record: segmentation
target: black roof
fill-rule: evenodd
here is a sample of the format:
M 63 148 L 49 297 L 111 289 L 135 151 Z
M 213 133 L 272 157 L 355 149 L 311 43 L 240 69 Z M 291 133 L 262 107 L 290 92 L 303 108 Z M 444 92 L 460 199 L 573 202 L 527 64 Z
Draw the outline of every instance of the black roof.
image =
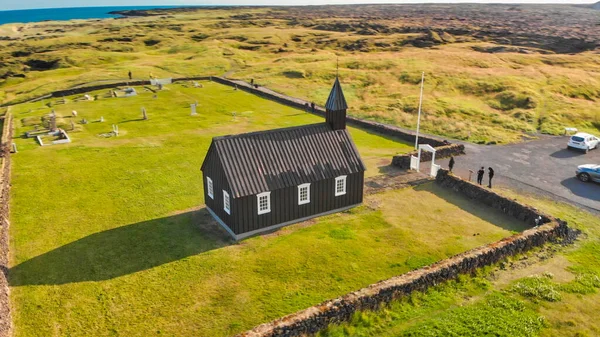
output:
M 333 178 L 344 175 L 365 171 L 366 169 L 347 129 L 333 130 L 329 124 L 324 123 L 220 137 L 214 137 L 208 152 L 216 151 L 230 186 L 234 198 L 242 197 L 292 186 Z M 204 170 L 206 159 L 201 168 Z
M 326 103 L 324 107 L 328 110 L 335 111 L 345 110 L 348 108 L 338 77 L 336 77 L 334 84 Z

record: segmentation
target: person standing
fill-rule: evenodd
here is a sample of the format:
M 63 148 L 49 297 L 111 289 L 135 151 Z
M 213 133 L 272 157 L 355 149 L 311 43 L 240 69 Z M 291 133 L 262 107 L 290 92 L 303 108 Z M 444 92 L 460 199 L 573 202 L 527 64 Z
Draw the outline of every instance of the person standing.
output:
M 455 162 L 453 155 L 452 157 L 451 155 L 450 160 L 448 165 L 449 169 L 450 174 L 451 173 L 453 169 Z
M 488 187 L 491 188 L 492 188 L 492 179 L 494 175 L 494 171 L 490 166 L 488 169 L 489 182 Z
M 132 73 L 130 70 L 128 73 L 129 80 L 132 80 Z
M 477 176 L 477 183 L 480 185 L 482 185 L 483 175 L 484 177 L 485 171 L 484 167 L 481 167 L 479 171 L 478 169 Z

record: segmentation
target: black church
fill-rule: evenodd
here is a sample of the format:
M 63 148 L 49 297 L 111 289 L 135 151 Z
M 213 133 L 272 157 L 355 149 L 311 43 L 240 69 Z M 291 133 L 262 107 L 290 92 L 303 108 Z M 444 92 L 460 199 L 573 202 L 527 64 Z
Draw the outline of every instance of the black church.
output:
M 326 103 L 326 121 L 322 123 L 212 138 L 212 142 L 202 165 L 205 202 L 209 211 L 224 228 L 237 240 L 256 234 L 319 216 L 346 210 L 362 203 L 365 166 L 346 126 L 346 116 L 347 104 L 337 77 Z

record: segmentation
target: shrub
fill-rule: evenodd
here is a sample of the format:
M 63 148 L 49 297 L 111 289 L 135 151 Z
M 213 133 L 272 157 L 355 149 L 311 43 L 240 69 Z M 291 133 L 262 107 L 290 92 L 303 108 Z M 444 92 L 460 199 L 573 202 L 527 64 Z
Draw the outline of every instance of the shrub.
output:
M 161 40 L 153 39 L 148 39 L 143 41 L 146 46 L 153 46 L 158 44 L 162 41 Z
M 556 284 L 553 283 L 549 277 L 540 276 L 536 275 L 531 277 L 526 278 L 516 283 L 510 290 L 522 296 L 530 298 L 534 300 L 543 300 L 551 302 L 556 302 L 561 300 L 561 295 Z
M 193 36 L 192 34 L 191 39 L 197 42 L 203 41 L 209 37 L 209 35 L 203 33 L 199 33 L 194 35 Z
M 282 72 L 283 75 L 288 78 L 295 78 L 293 79 L 302 78 L 306 78 L 305 73 L 304 71 L 292 70 L 288 70 Z
M 512 91 L 505 91 L 495 96 L 494 100 L 489 101 L 488 104 L 493 108 L 506 111 L 518 108 L 523 109 L 532 109 L 536 107 L 537 103 L 535 99 L 530 95 L 519 93 Z

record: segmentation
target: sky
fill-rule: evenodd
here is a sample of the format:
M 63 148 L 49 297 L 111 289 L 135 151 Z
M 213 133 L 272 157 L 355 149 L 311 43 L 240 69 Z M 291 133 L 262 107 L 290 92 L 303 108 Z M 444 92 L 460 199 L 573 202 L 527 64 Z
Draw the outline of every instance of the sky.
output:
M 560 3 L 564 4 L 587 3 L 593 3 L 598 0 L 577 0 L 573 1 L 565 0 L 472 0 L 468 1 L 454 0 L 360 0 L 129 0 L 125 1 L 121 0 L 90 0 L 86 1 L 76 0 L 0 0 L 0 10 L 28 9 L 43 8 L 72 7 L 97 6 L 131 6 L 176 5 L 311 5 L 334 4 L 371 3 L 453 3 L 468 2 L 491 3 Z

